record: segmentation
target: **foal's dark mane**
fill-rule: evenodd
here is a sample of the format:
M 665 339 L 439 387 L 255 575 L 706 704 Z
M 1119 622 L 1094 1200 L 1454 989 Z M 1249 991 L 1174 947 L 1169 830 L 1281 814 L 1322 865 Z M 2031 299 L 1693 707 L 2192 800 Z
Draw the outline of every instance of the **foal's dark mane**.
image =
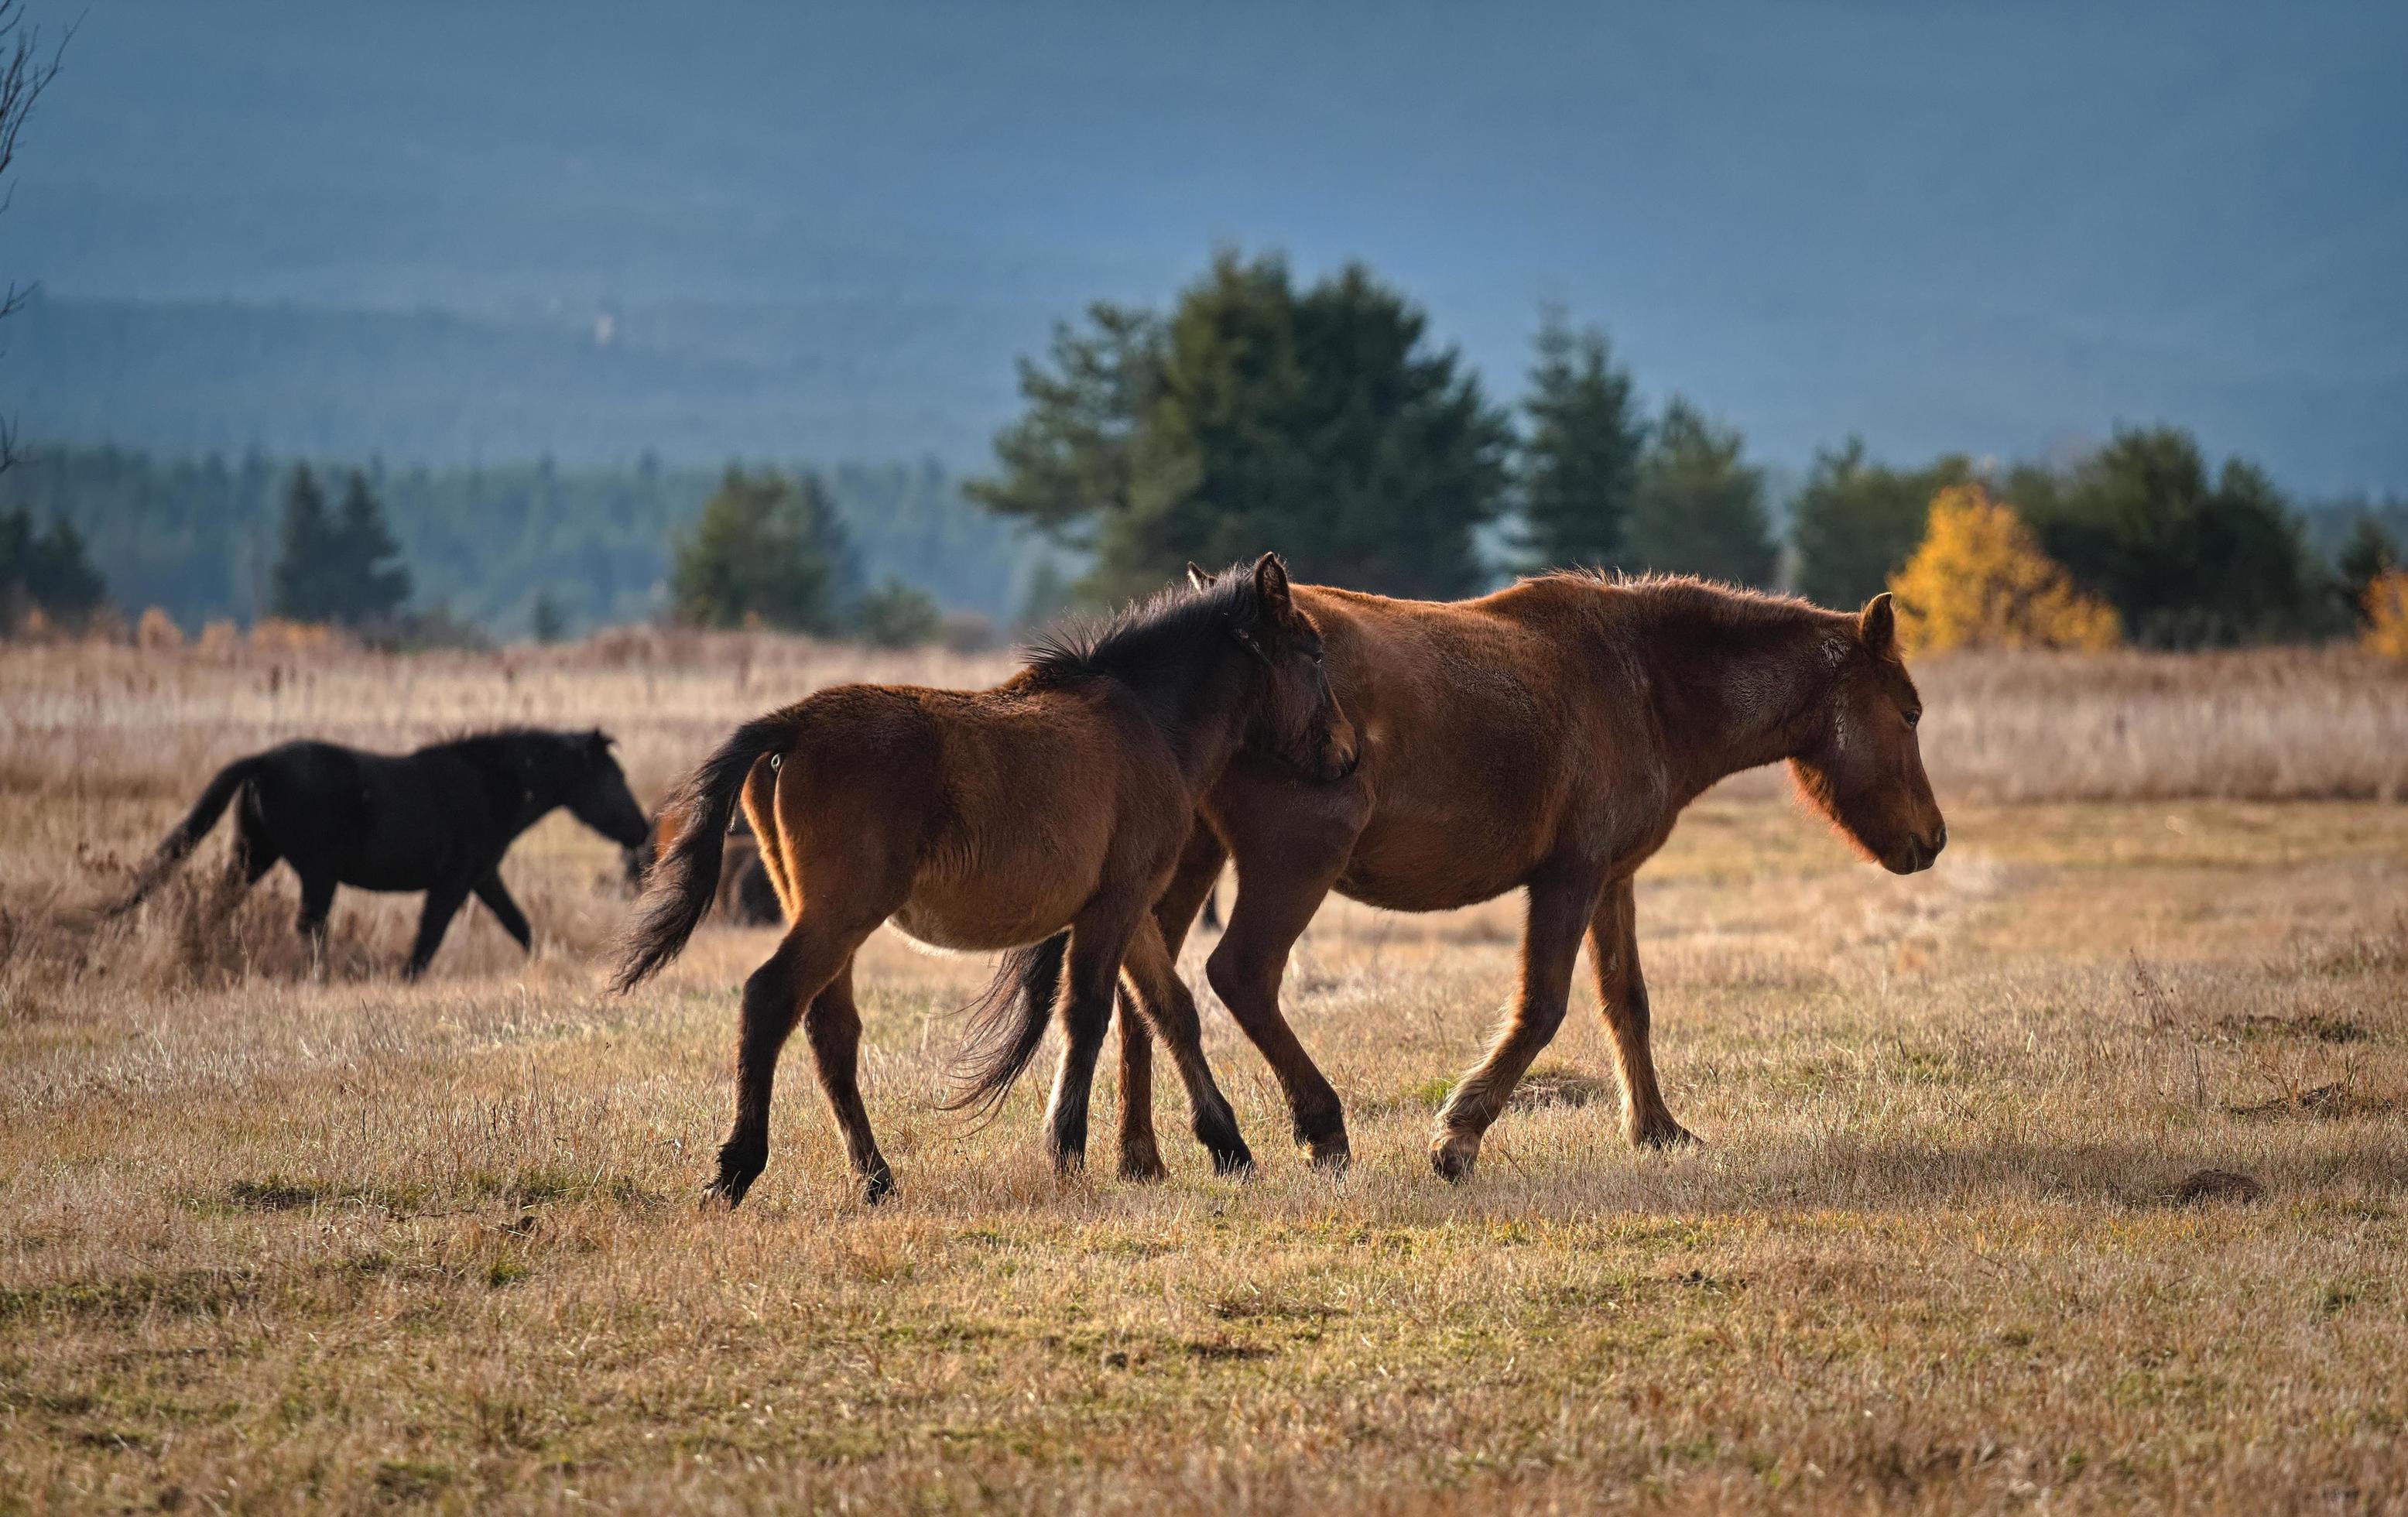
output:
M 1038 635 L 1023 651 L 1024 666 L 1039 682 L 1053 683 L 1101 677 L 1138 686 L 1193 662 L 1199 645 L 1216 637 L 1226 629 L 1253 623 L 1260 608 L 1260 598 L 1252 571 L 1242 564 L 1221 575 L 1211 586 L 1201 591 L 1183 586 L 1169 587 L 1108 618 L 1068 623 Z

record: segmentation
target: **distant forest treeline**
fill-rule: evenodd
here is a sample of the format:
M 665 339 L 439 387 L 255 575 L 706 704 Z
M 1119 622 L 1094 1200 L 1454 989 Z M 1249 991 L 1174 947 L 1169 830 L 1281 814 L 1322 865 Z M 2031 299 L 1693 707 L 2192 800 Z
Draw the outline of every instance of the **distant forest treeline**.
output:
M 661 465 L 647 458 L 631 466 L 563 468 L 545 461 L 481 467 L 363 466 L 415 582 L 414 599 L 507 637 L 527 633 L 538 595 L 547 596 L 572 632 L 649 618 L 664 610 L 673 541 L 724 479 L 721 467 Z M 296 461 L 254 453 L 239 459 L 170 460 L 114 448 L 37 448 L 0 479 L 0 512 L 26 508 L 36 521 L 73 522 L 113 602 L 132 613 L 157 605 L 190 631 L 215 618 L 248 621 L 266 606 L 286 490 Z M 968 503 L 941 465 L 842 465 L 820 472 L 854 555 L 845 578 L 865 589 L 893 579 L 923 590 L 943 608 L 982 612 L 1004 624 L 1019 610 L 1044 550 L 1014 526 Z M 329 479 L 340 479 L 349 466 L 310 460 Z

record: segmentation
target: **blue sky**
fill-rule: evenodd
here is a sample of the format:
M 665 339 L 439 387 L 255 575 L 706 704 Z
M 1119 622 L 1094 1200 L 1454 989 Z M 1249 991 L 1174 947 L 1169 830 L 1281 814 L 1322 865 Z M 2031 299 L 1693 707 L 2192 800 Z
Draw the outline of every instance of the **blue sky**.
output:
M 1418 299 L 1502 394 L 1516 391 L 1543 302 L 1605 326 L 1651 397 L 1679 390 L 1745 430 L 1757 456 L 1794 467 L 1852 431 L 1899 460 L 1951 450 L 2020 456 L 2075 447 L 2123 421 L 2189 425 L 2212 451 L 2253 455 L 2303 494 L 2408 487 L 2408 5 L 1154 7 L 355 6 L 112 0 L 77 10 L 32 0 L 36 18 L 81 25 L 21 156 L 16 202 L 0 222 L 0 275 L 40 280 L 51 299 L 234 300 L 487 315 L 615 306 L 771 307 L 831 299 L 960 316 L 955 435 L 982 436 L 1009 404 L 1010 359 L 1091 296 L 1163 301 L 1220 246 L 1283 249 L 1307 271 L 1356 256 Z M 921 383 L 864 357 L 866 385 Z

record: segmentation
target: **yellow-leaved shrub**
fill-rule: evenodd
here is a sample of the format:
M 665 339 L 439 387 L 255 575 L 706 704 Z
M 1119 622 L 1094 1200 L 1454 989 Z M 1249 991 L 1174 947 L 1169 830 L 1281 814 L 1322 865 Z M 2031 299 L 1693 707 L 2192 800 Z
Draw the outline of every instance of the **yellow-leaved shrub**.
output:
M 2033 534 L 2011 505 L 1993 500 L 1980 484 L 1963 484 L 1943 489 L 1932 499 L 1924 540 L 1890 582 L 1902 647 L 1915 652 L 1968 648 L 2101 650 L 2120 642 L 2120 621 L 2113 607 L 2076 590 L 2065 569 L 2043 551 Z
M 2362 645 L 2369 651 L 2389 658 L 2408 660 L 2408 569 L 2391 569 L 2375 576 L 2368 584 L 2362 605 L 2368 621 L 2361 634 Z

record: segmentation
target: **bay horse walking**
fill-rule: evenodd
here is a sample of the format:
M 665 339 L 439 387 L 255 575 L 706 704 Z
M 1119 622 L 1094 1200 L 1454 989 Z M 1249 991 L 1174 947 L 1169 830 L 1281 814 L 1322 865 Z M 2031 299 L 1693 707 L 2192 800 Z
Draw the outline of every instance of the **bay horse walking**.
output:
M 1283 565 L 1268 555 L 1208 587 L 1169 592 L 1102 628 L 1051 638 L 1004 684 L 976 693 L 872 685 L 838 686 L 741 726 L 689 778 L 667 804 L 688 819 L 655 868 L 613 985 L 627 991 L 676 956 L 714 896 L 727 823 L 740 796 L 790 926 L 772 956 L 746 981 L 738 1046 L 736 1114 L 710 1194 L 737 1205 L 766 1166 L 775 1063 L 799 1019 L 867 1201 L 893 1189 L 856 1084 L 860 1021 L 851 982 L 856 949 L 884 921 L 932 946 L 1009 951 L 993 993 L 1041 1007 L 1040 1016 L 984 1057 L 1016 1074 L 1033 1057 L 1062 986 L 1066 1049 L 1046 1123 L 1056 1166 L 1083 1163 L 1091 1078 L 1124 973 L 1139 1011 L 1168 1043 L 1191 1100 L 1195 1133 L 1223 1173 L 1248 1168 L 1253 1160 L 1201 1050 L 1196 1010 L 1151 909 L 1169 883 L 1202 796 L 1243 748 L 1274 770 L 1340 779 L 1354 766 L 1354 733 L 1333 699 L 1314 623 L 1293 604 Z M 1041 962 L 1025 950 L 1061 934 L 1064 952 Z
M 239 794 L 228 879 L 247 891 L 282 859 L 301 879 L 298 930 L 322 962 L 329 912 L 337 884 L 387 892 L 426 892 L 421 921 L 403 977 L 416 979 L 432 960 L 453 916 L 473 892 L 523 949 L 532 951 L 531 929 L 497 872 L 503 856 L 520 834 L 563 805 L 587 826 L 626 848 L 645 839 L 647 825 L 604 733 L 508 729 L 447 741 L 395 757 L 318 741 L 294 741 L 231 763 L 215 774 L 188 815 L 165 837 L 111 915 L 131 911 L 181 864 Z
M 1890 596 L 1878 594 L 1856 615 L 1687 578 L 1619 579 L 1580 571 L 1546 574 L 1467 603 L 1427 604 L 1305 584 L 1294 597 L 1323 631 L 1332 683 L 1361 735 L 1360 766 L 1342 784 L 1310 785 L 1241 754 L 1212 788 L 1156 920 L 1174 952 L 1226 862 L 1235 858 L 1239 885 L 1226 932 L 1208 961 L 1209 981 L 1279 1075 L 1298 1140 L 1320 1165 L 1341 1167 L 1350 1154 L 1340 1103 L 1282 1015 L 1277 997 L 1292 947 L 1330 890 L 1389 910 L 1431 911 L 1471 906 L 1520 887 L 1528 900 L 1519 993 L 1495 1042 L 1444 1102 L 1430 1149 L 1434 1168 L 1452 1181 L 1469 1177 L 1484 1136 L 1564 1016 L 1578 948 L 1585 937 L 1621 1082 L 1626 1134 L 1635 1146 L 1689 1142 L 1660 1093 L 1652 1054 L 1650 1004 L 1637 952 L 1633 874 L 1665 842 L 1684 807 L 1737 771 L 1785 760 L 1804 798 L 1862 852 L 1898 874 L 1928 868 L 1947 840 L 1915 739 L 1922 702 L 1898 651 Z M 1145 1027 L 1124 1017 L 1122 1166 L 1134 1173 L 1158 1167 L 1151 1120 L 1151 1058 Z

